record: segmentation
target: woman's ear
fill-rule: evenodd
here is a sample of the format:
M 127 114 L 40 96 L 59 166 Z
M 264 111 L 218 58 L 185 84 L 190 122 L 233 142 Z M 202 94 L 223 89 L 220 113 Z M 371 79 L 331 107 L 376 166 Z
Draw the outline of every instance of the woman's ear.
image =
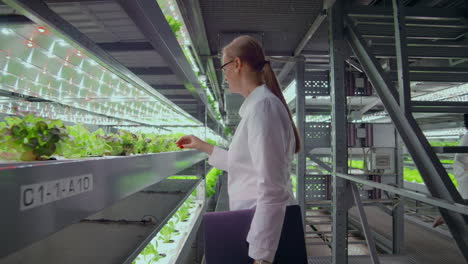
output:
M 237 57 L 233 60 L 235 60 L 234 65 L 235 63 L 235 71 L 238 73 L 242 67 L 243 65 L 242 60 L 241 62 L 240 58 Z

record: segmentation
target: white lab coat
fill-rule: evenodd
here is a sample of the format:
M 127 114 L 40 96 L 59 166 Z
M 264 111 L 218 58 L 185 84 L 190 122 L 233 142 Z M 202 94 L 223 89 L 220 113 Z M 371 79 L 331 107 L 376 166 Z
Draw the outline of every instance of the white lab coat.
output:
M 456 181 L 457 179 L 458 186 L 458 190 L 460 194 L 464 199 L 468 199 L 468 153 L 457 153 L 455 156 L 453 166 L 453 170 Z M 460 146 L 468 146 L 468 131 L 462 138 L 460 141 Z
M 273 262 L 276 251 L 278 246 L 285 213 L 286 206 L 297 204 L 293 194 L 290 178 L 290 166 L 295 150 L 295 138 L 291 122 L 285 107 L 281 102 L 264 84 L 253 90 L 243 103 L 239 111 L 241 120 L 237 128 L 228 151 L 215 147 L 208 161 L 211 165 L 228 172 L 228 191 L 230 202 L 230 210 L 238 210 L 256 208 L 247 239 L 249 243 L 249 256 L 254 259 L 262 259 Z

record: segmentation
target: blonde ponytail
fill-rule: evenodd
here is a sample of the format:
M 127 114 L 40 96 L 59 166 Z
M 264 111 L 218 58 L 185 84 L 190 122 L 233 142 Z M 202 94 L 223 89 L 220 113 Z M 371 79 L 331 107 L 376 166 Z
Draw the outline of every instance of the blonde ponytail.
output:
M 292 124 L 295 137 L 296 146 L 295 147 L 295 153 L 299 152 L 301 148 L 301 141 L 298 130 L 294 123 L 292 118 L 292 114 L 288 106 L 280 87 L 279 83 L 273 70 L 268 60 L 266 62 L 263 68 L 263 74 L 265 83 L 272 93 L 278 97 L 285 107 L 287 111 Z

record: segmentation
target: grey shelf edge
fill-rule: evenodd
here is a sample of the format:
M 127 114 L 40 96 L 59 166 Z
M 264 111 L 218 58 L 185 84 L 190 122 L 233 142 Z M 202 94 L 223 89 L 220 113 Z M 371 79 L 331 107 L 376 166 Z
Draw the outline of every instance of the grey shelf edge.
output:
M 203 179 L 199 179 L 192 189 L 188 192 L 187 192 L 185 196 L 180 202 L 165 218 L 152 232 L 134 251 L 122 264 L 131 264 L 138 256 L 141 252 L 153 239 L 179 209 L 185 202 L 190 196 L 191 194 L 197 187 Z M 202 211 L 197 219 L 193 229 L 192 229 L 190 234 L 183 247 L 181 254 L 184 252 L 186 245 L 191 238 L 193 242 L 192 234 L 194 229 L 198 229 L 203 214 L 206 210 L 206 202 L 203 205 Z
M 203 216 L 203 215 L 206 211 L 206 203 L 205 203 L 191 231 L 179 255 L 176 260 L 175 264 L 181 264 L 190 263 L 187 258 L 191 257 L 190 256 L 190 250 L 192 250 L 192 245 L 195 240 L 197 237 L 198 232 L 201 227 Z
M 117 157 L 87 160 L 80 160 L 65 162 L 48 163 L 43 165 L 31 164 L 0 170 L 0 207 L 4 216 L 0 221 L 0 258 L 20 249 L 34 242 L 42 239 L 61 229 L 105 208 L 126 197 L 158 182 L 207 158 L 206 154 L 194 150 L 186 151 L 161 153 L 126 157 Z M 83 188 L 86 177 L 89 181 L 88 188 Z M 83 181 L 78 187 L 78 179 Z M 65 189 L 63 197 L 60 191 Z
M 184 54 L 183 50 L 167 22 L 163 13 L 155 1 L 151 0 L 137 0 L 133 1 L 117 0 L 135 23 L 162 57 L 166 59 L 170 67 L 181 80 L 186 88 L 194 87 L 196 91 L 191 91 L 192 95 L 206 105 L 210 118 L 219 126 L 220 124 L 207 99 L 206 93 L 201 86 L 195 73 Z

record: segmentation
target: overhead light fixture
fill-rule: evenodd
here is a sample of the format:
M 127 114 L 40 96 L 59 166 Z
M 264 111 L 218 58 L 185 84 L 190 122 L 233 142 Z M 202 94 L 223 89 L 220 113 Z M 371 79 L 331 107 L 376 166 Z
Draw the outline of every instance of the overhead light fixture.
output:
M 6 28 L 2 28 L 1 31 L 2 34 L 6 35 L 10 35 L 14 33 L 13 30 Z
M 37 30 L 38 32 L 42 34 L 48 33 L 47 32 L 47 31 L 44 27 L 40 26 L 37 28 Z
M 29 48 L 33 48 L 35 46 L 33 41 L 32 40 L 28 40 L 26 43 L 26 44 Z

